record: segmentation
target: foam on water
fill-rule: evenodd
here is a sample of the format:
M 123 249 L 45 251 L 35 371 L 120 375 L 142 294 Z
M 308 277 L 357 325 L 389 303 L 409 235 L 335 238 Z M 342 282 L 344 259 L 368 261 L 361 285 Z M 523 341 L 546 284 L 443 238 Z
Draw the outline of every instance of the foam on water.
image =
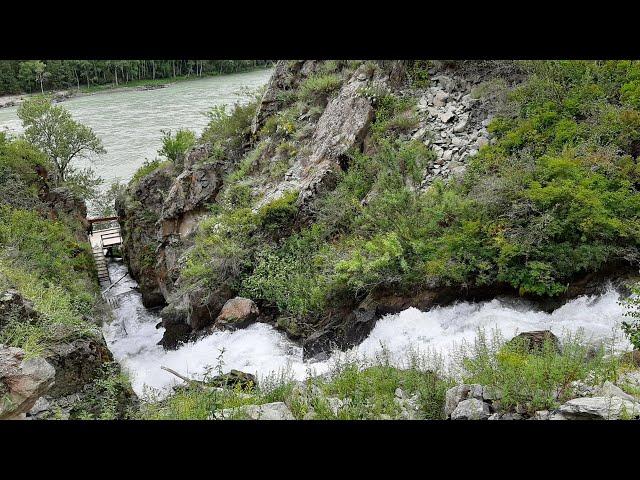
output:
M 258 324 L 233 332 L 217 332 L 173 351 L 165 351 L 157 343 L 162 337 L 163 329 L 154 328 L 160 320 L 158 315 L 143 308 L 140 294 L 134 290 L 136 283 L 127 277 L 109 292 L 119 297 L 119 305 L 115 310 L 116 321 L 104 327 L 105 337 L 114 356 L 131 375 L 133 389 L 140 395 L 144 394 L 145 385 L 165 394 L 180 380 L 159 367 L 165 366 L 194 378 L 201 378 L 208 368 L 215 368 L 218 364 L 218 356 L 223 348 L 224 371 L 235 368 L 261 377 L 286 370 L 297 379 L 302 379 L 310 373 L 319 374 L 326 372 L 334 360 L 349 357 L 372 359 L 379 355 L 383 349 L 391 360 L 399 366 L 405 362 L 409 353 L 418 351 L 437 353 L 447 360 L 462 342 L 472 342 L 479 327 L 488 332 L 498 329 L 506 340 L 519 332 L 534 330 L 549 329 L 561 337 L 573 332 L 581 331 L 586 341 L 608 341 L 615 336 L 621 349 L 629 345 L 619 336 L 619 326 L 624 310 L 618 303 L 619 295 L 611 288 L 605 294 L 593 297 L 583 296 L 569 302 L 550 314 L 533 310 L 524 302 L 497 299 L 481 303 L 462 302 L 452 306 L 434 308 L 426 313 L 411 307 L 396 315 L 388 315 L 378 321 L 371 333 L 362 343 L 346 353 L 335 353 L 326 361 L 310 363 L 302 361 L 302 349 L 268 324 Z M 111 278 L 117 279 L 127 271 L 120 263 L 110 263 Z

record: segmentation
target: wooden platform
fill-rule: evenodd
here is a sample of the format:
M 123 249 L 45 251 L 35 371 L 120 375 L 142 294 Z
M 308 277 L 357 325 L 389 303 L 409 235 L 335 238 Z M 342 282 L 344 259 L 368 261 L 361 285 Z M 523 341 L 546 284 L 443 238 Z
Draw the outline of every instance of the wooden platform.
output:
M 109 274 L 105 255 L 108 250 L 116 246 L 121 245 L 122 240 L 119 226 L 94 231 L 88 236 L 92 249 L 93 256 L 96 264 L 98 276 L 101 286 L 109 286 L 112 281 Z

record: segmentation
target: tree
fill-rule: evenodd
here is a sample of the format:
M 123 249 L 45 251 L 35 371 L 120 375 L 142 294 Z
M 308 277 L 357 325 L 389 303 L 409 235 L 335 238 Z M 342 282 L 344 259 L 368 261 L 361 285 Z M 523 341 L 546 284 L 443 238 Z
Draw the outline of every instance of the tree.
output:
M 162 142 L 163 146 L 158 153 L 166 157 L 174 162 L 177 160 L 178 156 L 183 155 L 195 144 L 195 133 L 189 130 L 178 130 L 174 136 L 171 135 L 171 131 L 162 130 L 163 135 Z
M 25 129 L 25 139 L 42 150 L 49 158 L 55 166 L 55 183 L 59 184 L 64 183 L 68 176 L 74 174 L 74 170 L 70 163 L 77 158 L 87 158 L 91 154 L 106 153 L 101 141 L 90 128 L 74 120 L 66 108 L 52 105 L 50 98 L 46 97 L 37 97 L 24 101 L 19 107 L 17 113 Z
M 30 78 L 34 78 L 36 82 L 40 84 L 41 92 L 44 93 L 43 85 L 44 79 L 48 77 L 48 72 L 45 71 L 46 67 L 45 63 L 41 61 L 37 60 L 22 62 L 20 66 L 20 71 L 19 73 L 20 77 L 26 80 Z

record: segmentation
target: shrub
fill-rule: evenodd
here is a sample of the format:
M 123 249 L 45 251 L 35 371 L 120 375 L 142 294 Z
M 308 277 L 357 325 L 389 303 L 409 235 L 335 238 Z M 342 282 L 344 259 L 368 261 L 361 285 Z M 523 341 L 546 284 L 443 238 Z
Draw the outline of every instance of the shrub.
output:
M 335 91 L 341 86 L 342 82 L 341 78 L 336 74 L 317 74 L 309 77 L 301 83 L 298 89 L 298 98 L 303 101 L 308 102 L 319 102 L 324 101 Z
M 631 321 L 623 321 L 621 326 L 623 331 L 631 343 L 634 349 L 640 350 L 640 285 L 635 285 L 632 289 L 631 296 L 626 299 L 622 302 L 626 309 L 625 316 L 630 317 Z
M 189 130 L 180 129 L 173 136 L 170 130 L 162 130 L 162 146 L 158 153 L 175 163 L 179 156 L 184 156 L 194 145 L 196 140 L 195 133 Z
M 261 207 L 258 212 L 258 216 L 261 226 L 268 231 L 274 232 L 288 225 L 292 219 L 297 213 L 298 209 L 295 204 L 299 193 L 298 191 L 290 191 L 281 195 L 280 197 Z
M 162 161 L 157 158 L 151 161 L 146 159 L 143 164 L 134 174 L 129 182 L 129 185 L 133 185 L 140 181 L 143 178 L 153 172 L 161 168 L 166 168 L 170 165 L 170 161 Z
M 582 339 L 580 335 L 568 336 L 563 343 L 562 352 L 558 353 L 552 341 L 547 340 L 541 350 L 533 353 L 528 351 L 525 338 L 505 344 L 498 331 L 489 339 L 483 330 L 479 330 L 473 346 L 463 345 L 460 349 L 460 360 L 465 371 L 464 382 L 469 383 L 477 383 L 495 388 L 501 392 L 500 409 L 514 411 L 517 407 L 525 409 L 527 413 L 532 414 L 538 410 L 550 410 L 556 408 L 565 401 L 573 397 L 571 383 L 578 380 L 587 381 L 597 386 L 607 380 L 615 380 L 618 369 L 618 360 L 602 347 L 595 352 Z

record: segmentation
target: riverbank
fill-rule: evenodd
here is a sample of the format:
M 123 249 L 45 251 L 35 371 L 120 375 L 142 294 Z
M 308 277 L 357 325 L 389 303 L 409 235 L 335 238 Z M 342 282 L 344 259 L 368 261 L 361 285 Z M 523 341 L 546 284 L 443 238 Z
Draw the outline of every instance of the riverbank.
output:
M 56 102 L 61 102 L 75 98 L 104 93 L 116 93 L 134 90 L 144 91 L 168 87 L 180 83 L 188 81 L 200 80 L 228 75 L 233 75 L 237 73 L 247 73 L 257 71 L 268 70 L 273 67 L 260 67 L 253 69 L 232 73 L 216 74 L 209 74 L 201 76 L 178 76 L 171 78 L 136 80 L 116 85 L 112 83 L 103 85 L 81 86 L 80 89 L 71 89 L 51 91 L 44 92 L 48 95 L 51 95 Z M 0 109 L 5 108 L 18 106 L 26 99 L 40 94 L 36 93 L 26 93 L 0 96 Z

